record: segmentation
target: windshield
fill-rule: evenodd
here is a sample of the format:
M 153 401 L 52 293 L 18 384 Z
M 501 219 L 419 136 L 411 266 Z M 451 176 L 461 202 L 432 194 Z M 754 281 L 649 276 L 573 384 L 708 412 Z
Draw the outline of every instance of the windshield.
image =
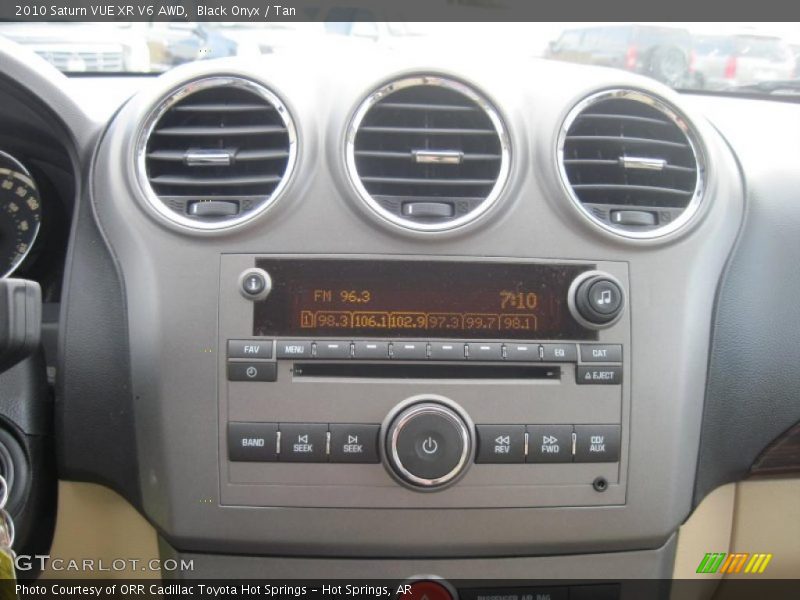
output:
M 800 25 L 793 23 L 584 23 L 430 23 L 378 22 L 368 9 L 332 8 L 316 22 L 284 23 L 229 22 L 179 23 L 0 23 L 0 33 L 67 73 L 159 73 L 187 62 L 235 56 L 256 56 L 293 50 L 352 45 L 396 51 L 477 52 L 487 46 L 512 53 L 515 59 L 541 58 L 621 69 L 649 77 L 678 89 L 729 91 L 800 89 L 800 32 Z

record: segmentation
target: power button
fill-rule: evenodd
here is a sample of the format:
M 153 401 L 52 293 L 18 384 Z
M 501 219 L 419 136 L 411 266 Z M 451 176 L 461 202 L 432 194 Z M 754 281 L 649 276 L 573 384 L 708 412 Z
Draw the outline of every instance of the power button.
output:
M 436 402 L 422 402 L 410 406 L 398 414 L 392 421 L 387 431 L 387 457 L 391 471 L 404 482 L 418 488 L 428 489 L 441 487 L 456 480 L 464 471 L 469 463 L 468 458 L 472 445 L 470 430 L 463 418 L 451 408 Z

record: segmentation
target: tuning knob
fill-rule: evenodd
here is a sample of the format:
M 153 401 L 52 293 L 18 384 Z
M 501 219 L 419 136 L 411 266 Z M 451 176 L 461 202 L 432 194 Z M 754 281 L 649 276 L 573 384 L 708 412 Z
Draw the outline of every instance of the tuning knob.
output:
M 623 288 L 617 279 L 610 275 L 599 271 L 592 271 L 583 274 L 574 280 L 569 291 L 569 308 L 574 318 L 580 323 L 589 328 L 598 329 L 609 327 L 618 320 L 624 310 L 625 298 Z

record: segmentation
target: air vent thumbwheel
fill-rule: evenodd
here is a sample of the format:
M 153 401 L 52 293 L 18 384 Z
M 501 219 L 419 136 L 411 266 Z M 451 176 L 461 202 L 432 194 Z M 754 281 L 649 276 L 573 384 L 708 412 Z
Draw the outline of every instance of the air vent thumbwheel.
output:
M 666 101 L 644 92 L 632 90 L 609 90 L 590 96 L 572 110 L 565 121 L 559 137 L 558 159 L 561 177 L 570 198 L 579 211 L 602 229 L 624 237 L 643 239 L 659 237 L 676 231 L 687 224 L 697 213 L 703 199 L 705 162 L 699 138 L 688 121 Z
M 295 164 L 296 152 L 296 134 L 293 122 L 284 104 L 268 88 L 248 79 L 218 76 L 189 82 L 174 91 L 151 112 L 143 127 L 137 146 L 137 172 L 148 205 L 161 217 L 172 223 L 192 230 L 216 230 L 227 229 L 251 220 L 273 204 L 284 188 Z
M 432 76 L 419 76 L 392 82 L 372 93 L 356 111 L 347 134 L 346 157 L 348 174 L 361 200 L 372 212 L 388 222 L 409 230 L 432 232 L 455 229 L 475 220 L 495 205 L 508 179 L 510 160 L 509 138 L 501 118 L 486 98 L 468 86 L 453 80 Z
M 568 292 L 568 306 L 572 315 L 579 323 L 588 328 L 597 330 L 609 327 L 618 321 L 621 316 L 625 306 L 625 294 L 621 283 L 614 277 L 609 274 L 599 271 L 590 271 L 581 274 L 573 281 Z

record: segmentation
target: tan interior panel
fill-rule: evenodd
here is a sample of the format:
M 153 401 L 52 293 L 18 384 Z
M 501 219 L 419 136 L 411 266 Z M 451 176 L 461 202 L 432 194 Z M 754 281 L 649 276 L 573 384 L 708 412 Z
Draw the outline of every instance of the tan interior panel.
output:
M 155 530 L 130 504 L 114 491 L 100 485 L 61 481 L 59 485 L 59 504 L 56 528 L 50 554 L 51 558 L 41 578 L 93 578 L 114 579 L 151 578 L 161 576 L 148 568 L 149 561 L 158 559 L 157 535 Z M 84 561 L 93 561 L 91 570 L 84 567 Z

